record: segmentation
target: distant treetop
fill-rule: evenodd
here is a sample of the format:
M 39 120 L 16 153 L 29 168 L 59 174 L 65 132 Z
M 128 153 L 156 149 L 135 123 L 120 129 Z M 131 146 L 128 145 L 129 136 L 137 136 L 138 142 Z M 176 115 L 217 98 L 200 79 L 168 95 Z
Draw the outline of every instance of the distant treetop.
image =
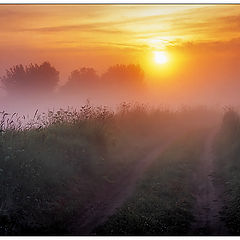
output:
M 40 65 L 31 63 L 30 65 L 24 67 L 22 64 L 14 66 L 8 70 L 6 70 L 6 74 L 2 77 L 0 79 L 2 82 L 4 89 L 10 94 L 40 94 L 52 92 L 56 87 L 59 80 L 59 72 L 48 62 L 44 62 Z

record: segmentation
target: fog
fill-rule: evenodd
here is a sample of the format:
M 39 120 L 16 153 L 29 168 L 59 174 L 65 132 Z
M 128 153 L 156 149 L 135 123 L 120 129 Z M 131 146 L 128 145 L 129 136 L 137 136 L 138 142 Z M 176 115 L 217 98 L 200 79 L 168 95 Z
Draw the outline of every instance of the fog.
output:
M 220 110 L 224 107 L 228 106 L 239 107 L 239 92 L 240 84 L 239 79 L 240 71 L 238 67 L 239 57 L 232 53 L 223 54 L 225 50 L 220 54 L 216 54 L 216 51 L 206 57 L 205 52 L 209 50 L 209 46 L 204 48 L 204 53 L 197 52 L 193 58 L 193 50 L 184 53 L 186 56 L 190 56 L 184 63 L 183 59 L 178 69 L 174 71 L 170 69 L 170 74 L 164 76 L 157 72 L 154 76 L 150 71 L 139 64 L 113 64 L 106 69 L 99 73 L 94 67 L 82 66 L 71 70 L 67 77 L 62 79 L 61 72 L 66 70 L 59 69 L 49 62 L 36 63 L 32 63 L 24 65 L 20 64 L 14 65 L 1 73 L 1 101 L 0 105 L 1 111 L 12 113 L 16 112 L 24 115 L 28 114 L 32 115 L 38 109 L 39 113 L 51 109 L 55 109 L 71 107 L 78 108 L 90 101 L 91 105 L 100 106 L 106 106 L 112 109 L 116 109 L 119 104 L 123 102 L 135 103 L 136 102 L 155 107 L 166 107 L 172 109 L 179 109 L 185 106 L 193 107 L 196 106 L 205 106 Z

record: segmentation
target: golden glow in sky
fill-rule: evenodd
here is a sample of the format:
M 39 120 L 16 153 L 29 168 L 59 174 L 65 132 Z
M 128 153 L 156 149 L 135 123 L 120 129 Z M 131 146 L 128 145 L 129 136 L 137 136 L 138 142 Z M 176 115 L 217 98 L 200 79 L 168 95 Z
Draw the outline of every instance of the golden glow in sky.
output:
M 166 54 L 166 52 L 162 51 L 154 51 L 154 55 L 155 61 L 157 64 L 164 64 L 168 62 L 168 58 Z
M 230 48 L 233 53 L 238 52 L 238 39 L 240 39 L 239 19 L 240 13 L 240 6 L 222 5 L 129 5 L 0 5 L 0 16 L 1 25 L 0 34 L 0 76 L 8 68 L 16 64 L 40 63 L 47 60 L 53 64 L 57 69 L 61 69 L 61 78 L 66 79 L 70 72 L 75 69 L 84 66 L 94 67 L 99 73 L 104 71 L 112 64 L 139 64 L 147 71 L 151 72 L 154 67 L 158 72 L 162 71 L 171 73 L 184 62 L 182 56 L 197 56 L 204 53 L 213 55 L 213 50 L 217 54 L 222 49 Z M 204 61 L 208 62 L 208 57 L 204 57 Z

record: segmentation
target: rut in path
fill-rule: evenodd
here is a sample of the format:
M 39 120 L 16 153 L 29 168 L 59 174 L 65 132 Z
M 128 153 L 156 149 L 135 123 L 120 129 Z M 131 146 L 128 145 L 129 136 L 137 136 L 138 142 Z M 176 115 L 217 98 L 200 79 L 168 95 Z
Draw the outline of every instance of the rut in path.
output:
M 142 176 L 144 172 L 166 149 L 173 140 L 167 142 L 161 146 L 156 147 L 154 150 L 138 161 L 136 165 L 123 175 L 116 185 L 115 183 L 106 193 L 104 197 L 97 202 L 93 204 L 86 209 L 84 214 L 80 218 L 78 223 L 75 223 L 75 227 L 72 231 L 73 235 L 95 235 L 92 232 L 96 227 L 102 224 L 107 220 L 109 216 L 113 215 L 119 207 L 121 207 L 124 202 L 131 194 L 133 192 L 138 179 Z
M 194 175 L 194 182 L 196 186 L 194 196 L 197 202 L 194 211 L 194 216 L 196 221 L 192 225 L 190 233 L 192 235 L 227 235 L 227 230 L 221 218 L 220 212 L 222 209 L 223 205 L 221 193 L 223 192 L 223 187 L 219 184 L 214 183 L 214 156 L 212 150 L 213 141 L 217 131 L 215 128 L 208 136 L 204 148 L 204 150 L 197 171 Z

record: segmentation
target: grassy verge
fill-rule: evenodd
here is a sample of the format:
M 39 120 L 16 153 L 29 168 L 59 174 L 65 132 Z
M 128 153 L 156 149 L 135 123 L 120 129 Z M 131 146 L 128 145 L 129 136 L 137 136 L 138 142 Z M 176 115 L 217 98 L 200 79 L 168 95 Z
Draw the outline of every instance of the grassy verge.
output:
M 118 178 L 150 149 L 160 141 L 164 142 L 170 135 L 175 135 L 185 131 L 195 125 L 206 123 L 207 112 L 187 110 L 176 112 L 172 112 L 165 109 L 148 109 L 140 105 L 131 106 L 123 103 L 115 113 L 104 107 L 93 107 L 89 105 L 84 106 L 78 111 L 73 109 L 54 111 L 41 115 L 36 112 L 33 120 L 23 126 L 20 117 L 15 115 L 9 116 L 5 113 L 0 113 L 0 235 L 71 235 L 71 227 L 80 217 L 87 205 L 94 203 L 100 198 Z M 172 189 L 180 187 L 176 181 L 182 181 L 181 176 L 174 175 L 174 171 L 181 171 L 175 169 L 175 157 L 179 163 L 179 169 L 183 168 L 181 161 L 187 156 L 181 149 L 175 150 L 175 156 L 169 153 L 162 162 L 171 169 L 166 168 L 166 173 L 162 172 L 163 183 L 159 180 L 160 186 L 166 183 Z M 171 199 L 173 192 L 167 198 L 171 207 L 174 203 Z M 172 165 L 167 164 L 168 158 L 173 161 Z M 162 164 L 158 166 L 160 173 Z
M 217 170 L 217 174 L 219 181 L 224 187 L 225 191 L 223 196 L 225 205 L 222 212 L 222 216 L 229 230 L 229 234 L 234 235 L 240 235 L 240 231 L 239 227 L 240 223 L 240 163 L 240 119 L 237 113 L 230 109 L 230 110 L 226 112 L 223 118 L 222 126 L 219 132 L 217 137 L 215 146 Z
M 193 185 L 191 180 L 192 174 L 201 154 L 203 146 L 205 131 L 196 131 L 188 134 L 174 143 L 154 164 L 146 173 L 143 179 L 140 180 L 134 193 L 130 199 L 119 209 L 115 215 L 111 216 L 107 222 L 103 225 L 98 227 L 95 231 L 97 235 L 186 235 L 193 220 L 192 209 L 194 203 L 194 199 L 191 194 Z
M 5 113 L 1 113 L 0 124 L 0 182 L 1 186 L 0 195 L 0 235 L 58 235 L 71 234 L 68 227 L 74 223 L 74 219 L 78 219 L 87 204 L 93 202 L 100 197 L 102 192 L 129 167 L 159 138 L 162 142 L 169 134 L 169 130 L 174 130 L 173 126 L 176 121 L 175 114 L 165 110 L 150 111 L 139 105 L 133 106 L 124 103 L 115 114 L 104 107 L 94 108 L 89 105 L 83 106 L 79 111 L 73 110 L 60 110 L 56 112 L 50 111 L 46 114 L 41 115 L 36 113 L 33 120 L 23 127 L 21 122 L 22 118 L 15 115 L 9 116 Z

